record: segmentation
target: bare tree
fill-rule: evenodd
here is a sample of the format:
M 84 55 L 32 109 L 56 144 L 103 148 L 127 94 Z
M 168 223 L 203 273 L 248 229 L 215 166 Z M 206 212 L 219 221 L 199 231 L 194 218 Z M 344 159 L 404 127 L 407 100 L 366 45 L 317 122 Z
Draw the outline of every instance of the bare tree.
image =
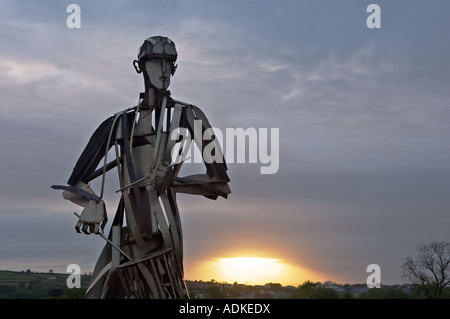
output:
M 402 278 L 408 280 L 417 288 L 424 293 L 427 298 L 433 299 L 440 298 L 445 287 L 450 285 L 450 243 L 446 242 L 432 242 L 428 244 L 419 245 L 417 248 L 418 255 L 414 258 L 410 256 L 406 257 L 402 266 Z

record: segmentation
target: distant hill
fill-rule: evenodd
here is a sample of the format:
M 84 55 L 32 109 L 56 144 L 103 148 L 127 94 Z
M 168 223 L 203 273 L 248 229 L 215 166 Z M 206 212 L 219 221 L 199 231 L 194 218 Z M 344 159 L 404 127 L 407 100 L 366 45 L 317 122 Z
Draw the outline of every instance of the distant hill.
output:
M 366 284 L 340 285 L 331 282 L 315 283 L 308 281 L 298 287 L 288 286 L 283 287 L 280 283 L 271 283 L 253 286 L 235 283 L 217 282 L 213 280 L 209 282 L 185 280 L 191 298 L 246 299 L 276 299 L 280 298 L 297 299 L 335 299 L 352 298 L 375 299 L 394 299 L 423 298 L 423 296 L 417 295 L 412 291 L 410 285 L 383 286 L 379 289 L 369 289 Z M 43 273 L 28 270 L 20 271 L 0 270 L 0 299 L 53 299 L 57 298 L 70 299 L 82 299 L 92 277 L 91 275 L 81 275 L 81 289 L 68 289 L 66 281 L 70 273 L 55 273 L 51 272 Z M 446 292 L 445 297 L 450 298 L 450 287 Z
M 44 273 L 33 272 L 29 270 L 25 271 L 20 271 L 0 270 L 0 299 L 30 299 L 53 298 L 59 298 L 63 296 L 64 292 L 68 293 L 74 298 L 78 295 L 84 295 L 84 291 L 87 287 L 92 277 L 88 275 L 81 275 L 81 289 L 76 289 L 69 292 L 66 283 L 67 279 L 70 274 L 50 273 L 52 272 Z

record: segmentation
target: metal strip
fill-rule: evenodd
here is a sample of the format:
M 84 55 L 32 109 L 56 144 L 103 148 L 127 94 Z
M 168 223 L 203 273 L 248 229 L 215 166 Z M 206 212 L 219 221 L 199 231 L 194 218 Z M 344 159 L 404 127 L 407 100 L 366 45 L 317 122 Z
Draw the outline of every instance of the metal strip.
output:
M 136 242 L 139 247 L 143 247 L 145 245 L 145 241 L 138 226 L 134 217 L 133 211 L 130 200 L 129 195 L 127 192 L 123 192 L 122 195 L 124 200 L 125 208 L 125 209 L 127 213 L 127 226 L 130 230 Z
M 154 150 L 152 162 L 151 171 L 153 170 L 158 163 L 156 163 L 157 158 L 158 158 L 160 146 L 162 131 L 163 131 L 164 113 L 167 101 L 167 96 L 164 96 L 163 101 L 161 106 L 161 110 L 157 129 L 157 133 Z
M 228 194 L 222 191 L 215 187 L 214 188 L 214 184 L 207 182 L 200 181 L 192 179 L 176 177 L 176 178 L 173 179 L 175 180 L 182 183 L 190 183 L 203 186 L 209 190 L 222 197 L 227 198 Z
M 181 270 L 183 270 L 183 262 L 182 264 L 183 256 L 183 234 L 180 216 L 176 201 L 176 195 L 175 191 L 171 188 L 167 190 L 168 202 L 171 208 L 175 220 L 175 224 L 177 227 L 178 235 L 179 233 L 180 253 L 181 259 L 179 264 L 181 265 Z M 183 271 L 180 272 L 183 273 Z
M 52 185 L 51 188 L 54 189 L 58 189 L 68 191 L 72 193 L 80 195 L 92 200 L 96 201 L 100 201 L 101 199 L 100 197 L 96 195 L 86 191 L 72 186 L 58 185 Z
M 165 297 L 161 290 L 160 291 L 161 285 L 161 283 L 157 269 L 155 269 L 155 266 L 152 259 L 150 259 L 149 262 L 150 265 L 153 273 L 155 274 L 154 278 L 157 284 L 156 287 L 158 292 L 161 297 Z M 139 263 L 138 266 L 140 265 Z
M 115 129 L 116 122 L 117 120 L 120 116 L 120 114 L 116 114 L 113 121 L 106 143 L 104 159 L 104 164 L 103 168 L 102 181 L 101 187 L 100 198 L 103 198 L 104 189 L 105 179 L 107 164 L 107 159 L 110 146 L 110 142 L 112 135 L 112 134 Z
M 150 289 L 155 295 L 159 294 L 159 290 L 158 289 L 157 284 L 154 277 L 149 270 L 149 269 L 146 268 L 144 264 L 140 263 L 137 264 L 137 265 L 139 269 L 147 283 Z M 159 296 L 155 296 L 156 298 L 160 298 Z M 151 259 L 150 261 L 147 263 L 151 263 Z M 158 275 L 156 274 L 155 273 L 156 276 L 155 277 Z
M 86 294 L 90 293 L 89 292 L 97 283 L 111 268 L 111 262 L 109 262 L 98 274 L 91 283 L 89 287 L 87 289 Z
M 180 128 L 179 127 L 182 111 L 182 106 L 178 104 L 175 104 L 173 108 L 173 114 L 172 119 L 168 132 L 168 140 L 165 153 L 164 158 L 167 162 L 171 161 L 171 157 L 172 155 L 171 153 L 172 149 L 176 143 L 176 141 L 171 139 L 172 132 L 176 129 Z
M 136 180 L 134 169 L 131 156 L 129 149 L 130 142 L 128 138 L 128 128 L 127 119 L 126 117 L 122 119 L 122 129 L 123 133 L 124 147 L 126 162 L 129 177 L 131 183 L 135 182 Z M 148 217 L 145 213 L 145 210 L 143 206 L 143 202 L 140 190 L 136 183 L 132 187 L 134 195 L 136 199 L 136 204 L 146 233 L 148 238 L 152 238 L 151 222 L 149 221 Z M 122 115 L 126 116 L 126 113 Z
M 167 248 L 174 247 L 173 239 L 170 235 L 170 231 L 162 209 L 159 201 L 155 191 L 148 187 L 147 189 L 149 197 L 150 205 L 150 207 L 152 211 L 152 213 L 154 213 L 158 223 L 164 240 L 164 247 Z
M 175 218 L 175 214 L 172 210 L 169 200 L 166 193 L 162 192 L 160 195 L 169 223 L 169 228 L 173 241 L 176 258 L 177 258 L 179 263 L 183 263 L 183 254 L 182 250 L 181 243 L 179 228 L 182 226 L 178 224 Z

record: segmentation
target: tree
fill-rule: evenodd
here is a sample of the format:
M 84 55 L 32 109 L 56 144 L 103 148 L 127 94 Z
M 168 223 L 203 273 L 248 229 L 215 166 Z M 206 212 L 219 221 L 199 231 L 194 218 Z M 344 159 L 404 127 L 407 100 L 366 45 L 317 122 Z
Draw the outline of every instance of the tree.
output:
M 264 285 L 270 289 L 270 290 L 274 291 L 278 291 L 282 290 L 282 285 L 279 283 L 275 283 L 269 282 L 271 283 L 267 283 Z
M 361 299 L 405 299 L 409 298 L 409 294 L 405 292 L 400 289 L 393 287 L 387 287 L 385 286 L 381 289 L 375 289 L 377 288 L 370 289 L 366 292 L 361 294 L 359 297 Z
M 60 297 L 62 299 L 84 299 L 86 291 L 86 289 L 82 288 L 66 288 L 62 293 Z
M 338 292 L 330 288 L 323 287 L 323 285 L 319 282 L 314 283 L 313 281 L 306 281 L 296 289 L 292 295 L 292 298 L 305 299 L 339 299 L 340 297 Z
M 319 286 L 320 287 L 316 287 L 314 293 L 313 298 L 318 299 L 340 299 L 340 296 L 338 292 L 333 289 Z
M 426 298 L 433 299 L 441 298 L 444 287 L 450 286 L 450 243 L 446 242 L 430 242 L 432 243 L 420 245 L 417 248 L 418 255 L 414 258 L 410 256 L 406 257 L 402 266 L 402 278 L 410 281 L 414 286 L 416 288 L 426 296 Z
M 294 293 L 294 295 L 293 293 L 294 298 L 305 299 L 313 299 L 314 297 L 314 292 L 315 288 L 321 283 L 315 283 L 309 280 L 306 281 L 302 283 L 304 284 L 298 286 L 298 287 Z
M 218 286 L 209 286 L 206 290 L 209 295 L 210 298 L 213 299 L 223 299 L 225 298 L 225 294 L 224 294 L 222 289 Z

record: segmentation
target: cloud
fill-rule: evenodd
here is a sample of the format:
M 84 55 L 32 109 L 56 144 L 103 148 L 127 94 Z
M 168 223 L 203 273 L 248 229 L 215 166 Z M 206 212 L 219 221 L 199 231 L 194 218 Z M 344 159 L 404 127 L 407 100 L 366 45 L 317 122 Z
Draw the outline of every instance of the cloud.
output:
M 6 210 L 2 208 L 1 212 L 0 239 L 2 243 L 15 243 L 0 246 L 0 254 L 2 258 L 2 269 L 45 271 L 52 269 L 56 272 L 66 272 L 67 266 L 72 263 L 79 264 L 83 273 L 92 271 L 96 260 L 104 244 L 104 240 L 99 237 L 91 236 L 83 236 L 75 232 L 74 228 L 76 219 L 68 214 L 61 213 L 57 214 L 47 212 L 40 207 L 36 206 L 29 210 Z
M 381 3 L 383 14 L 382 29 L 371 32 L 365 26 L 365 5 L 327 1 L 322 4 L 288 1 L 283 6 L 257 1 L 221 3 L 169 1 L 162 3 L 138 2 L 81 2 L 83 28 L 71 31 L 65 24 L 67 3 L 1 3 L 0 35 L 3 50 L 0 56 L 0 108 L 1 160 L 3 169 L 0 174 L 1 228 L 2 243 L 0 254 L 12 265 L 30 264 L 64 268 L 64 263 L 82 263 L 84 268 L 92 267 L 103 244 L 100 238 L 80 236 L 73 231 L 72 207 L 50 185 L 65 182 L 82 150 L 96 127 L 107 117 L 134 104 L 143 88 L 142 75 L 136 74 L 131 63 L 144 39 L 157 34 L 170 36 L 177 46 L 179 66 L 170 88 L 174 98 L 198 105 L 218 128 L 280 128 L 280 171 L 274 175 L 259 175 L 260 164 L 229 164 L 232 193 L 228 200 L 210 201 L 204 198 L 180 196 L 180 209 L 185 230 L 186 258 L 190 263 L 230 247 L 268 247 L 274 252 L 282 252 L 297 263 L 349 280 L 366 280 L 365 267 L 376 260 L 395 282 L 401 257 L 414 250 L 416 245 L 434 238 L 445 240 L 448 202 L 448 141 L 449 125 L 447 54 L 450 47 L 445 39 L 447 4 L 432 5 Z
M 9 82 L 18 85 L 24 85 L 28 84 L 32 82 L 36 82 L 47 79 L 57 77 L 62 77 L 66 74 L 61 70 L 52 65 L 45 63 L 31 62 L 31 63 L 7 60 L 3 58 L 0 62 L 1 66 L 2 64 L 1 71 L 5 76 L 3 79 L 4 83 Z

